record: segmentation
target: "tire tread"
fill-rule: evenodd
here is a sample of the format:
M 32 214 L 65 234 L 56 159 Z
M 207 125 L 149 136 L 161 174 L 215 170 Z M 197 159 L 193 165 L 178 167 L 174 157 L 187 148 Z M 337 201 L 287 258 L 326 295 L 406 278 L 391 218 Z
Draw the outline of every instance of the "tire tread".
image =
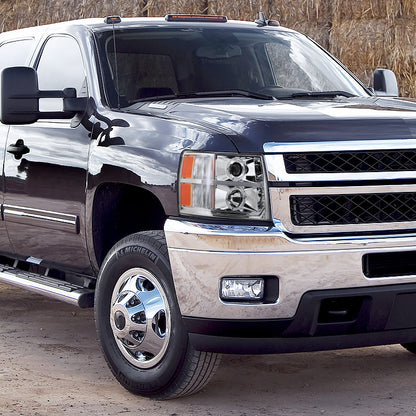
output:
M 173 387 L 171 392 L 167 393 L 166 399 L 171 399 L 185 396 L 195 394 L 206 386 L 216 372 L 221 360 L 221 356 L 215 353 L 205 352 L 193 350 L 193 353 L 191 359 L 191 365 L 189 366 L 188 373 L 184 375 L 180 384 L 172 386 Z

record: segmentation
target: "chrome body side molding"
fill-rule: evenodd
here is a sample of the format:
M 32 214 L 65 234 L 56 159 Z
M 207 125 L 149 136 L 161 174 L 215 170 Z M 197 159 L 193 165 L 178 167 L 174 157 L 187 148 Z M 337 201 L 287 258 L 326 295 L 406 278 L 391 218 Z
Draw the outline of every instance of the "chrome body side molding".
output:
M 3 209 L 4 221 L 16 222 L 33 226 L 56 229 L 62 231 L 78 234 L 79 232 L 79 219 L 77 216 L 68 214 L 25 207 L 4 204 Z

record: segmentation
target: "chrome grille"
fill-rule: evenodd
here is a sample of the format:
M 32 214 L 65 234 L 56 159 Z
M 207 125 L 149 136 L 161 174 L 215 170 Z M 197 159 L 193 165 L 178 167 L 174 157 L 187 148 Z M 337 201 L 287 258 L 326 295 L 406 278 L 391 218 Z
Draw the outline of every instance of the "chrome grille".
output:
M 342 194 L 332 195 L 294 195 L 290 196 L 290 206 L 292 223 L 297 226 L 339 225 L 346 224 L 361 224 L 382 223 L 403 222 L 416 221 L 416 193 L 379 193 L 377 194 L 350 194 L 346 195 Z
M 273 218 L 285 230 L 293 234 L 376 232 L 416 229 L 416 139 L 404 139 L 397 140 L 377 140 L 280 143 L 266 143 L 264 147 L 266 164 L 268 171 Z
M 406 149 L 408 150 L 394 150 L 372 151 L 365 152 L 361 151 L 355 152 L 351 151 L 345 152 L 310 152 L 287 154 L 283 155 L 286 172 L 294 174 L 299 173 L 335 173 L 358 172 L 386 172 L 409 171 L 416 171 L 416 150 Z

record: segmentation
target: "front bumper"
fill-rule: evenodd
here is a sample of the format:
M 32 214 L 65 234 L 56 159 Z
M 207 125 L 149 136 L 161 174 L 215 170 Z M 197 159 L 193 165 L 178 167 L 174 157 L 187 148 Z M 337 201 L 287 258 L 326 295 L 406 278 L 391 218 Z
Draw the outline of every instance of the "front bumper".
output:
M 398 343 L 409 343 L 416 342 L 416 283 L 409 284 L 347 289 L 324 290 L 307 292 L 302 298 L 295 316 L 290 319 L 264 320 L 218 320 L 194 318 L 184 318 L 193 346 L 199 350 L 227 353 L 242 353 L 249 354 L 297 352 L 357 347 Z
M 416 250 L 416 234 L 406 235 L 353 238 L 337 238 L 293 239 L 277 226 L 271 228 L 202 224 L 170 219 L 166 222 L 165 230 L 176 293 L 182 315 L 186 317 L 209 319 L 236 320 L 290 319 L 294 317 L 304 294 L 311 291 L 367 287 L 412 283 L 416 283 L 416 275 L 368 278 L 364 275 L 362 261 L 364 255 L 371 253 L 386 253 L 410 251 Z M 233 303 L 221 301 L 219 295 L 221 278 L 228 276 L 277 276 L 279 280 L 279 296 L 276 302 L 265 304 Z

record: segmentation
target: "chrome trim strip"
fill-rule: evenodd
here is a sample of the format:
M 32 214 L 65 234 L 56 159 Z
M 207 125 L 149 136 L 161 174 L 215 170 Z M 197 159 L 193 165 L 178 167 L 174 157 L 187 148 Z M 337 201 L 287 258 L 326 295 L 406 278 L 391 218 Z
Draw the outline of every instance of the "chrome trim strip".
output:
M 408 241 L 409 238 L 412 241 L 416 241 L 416 232 L 408 232 L 410 233 L 396 234 L 392 234 L 380 235 L 372 238 L 367 235 L 343 236 L 327 236 L 301 237 L 291 238 L 298 243 L 307 243 L 324 244 L 328 243 L 330 244 L 345 243 L 343 242 L 349 243 L 353 241 L 357 243 L 361 242 L 367 245 L 375 242 L 375 241 L 379 242 L 383 241 L 392 243 L 391 242 L 401 238 L 401 241 Z M 279 223 L 275 223 L 275 227 L 279 227 Z M 283 227 L 281 227 L 281 228 L 283 232 Z
M 394 150 L 416 149 L 416 139 L 403 139 L 399 140 L 373 140 L 314 142 L 292 143 L 284 142 L 280 143 L 276 142 L 270 142 L 263 145 L 265 156 L 266 167 L 268 172 L 268 177 L 270 181 L 306 181 L 310 182 L 314 181 L 381 180 L 404 179 L 416 179 L 416 171 L 374 172 L 360 172 L 310 173 L 299 173 L 295 174 L 287 173 L 284 163 L 283 156 L 284 153 L 295 153 L 343 151 L 361 151 Z
M 265 162 L 269 181 L 275 182 L 284 181 L 288 182 L 293 181 L 311 182 L 328 181 L 353 181 L 376 180 L 412 179 L 416 179 L 416 171 L 405 171 L 383 172 L 355 172 L 315 173 L 287 173 L 284 163 L 283 154 L 265 154 Z M 279 185 L 276 183 L 272 185 Z
M 27 217 L 32 218 L 36 218 L 44 220 L 48 220 L 60 222 L 67 224 L 75 224 L 75 221 L 71 220 L 62 219 L 54 217 L 39 215 L 31 214 L 26 212 L 5 208 L 5 213 L 9 215 L 14 215 Z
M 271 142 L 263 144 L 264 152 L 267 153 L 288 153 L 299 152 L 303 153 L 308 152 L 345 151 L 360 151 L 385 150 L 416 149 L 416 139 L 400 139 L 398 140 L 362 140 L 340 141 L 302 142 Z
M 385 278 L 367 278 L 362 272 L 362 255 L 369 253 L 378 253 L 400 251 L 416 251 L 416 236 L 375 237 L 364 239 L 337 240 L 297 241 L 290 238 L 277 228 L 217 226 L 174 220 L 167 220 L 165 230 L 176 293 L 182 314 L 187 316 L 214 319 L 269 319 L 290 318 L 294 316 L 301 298 L 306 291 L 384 285 L 407 283 L 416 281 L 416 274 L 411 276 L 397 276 Z M 272 304 L 223 303 L 219 298 L 219 282 L 222 277 L 235 275 L 273 275 L 279 277 L 279 300 Z
M 3 210 L 4 220 L 7 221 L 20 223 L 40 227 L 57 229 L 61 231 L 76 233 L 79 233 L 79 222 L 78 217 L 74 215 L 25 207 L 10 205 L 4 205 Z
M 297 226 L 292 223 L 289 198 L 293 195 L 309 195 L 360 194 L 405 192 L 411 192 L 416 193 L 416 185 L 380 185 L 376 186 L 370 186 L 326 187 L 269 188 L 273 220 L 281 223 L 284 230 L 294 234 L 307 233 L 311 234 L 316 233 L 348 232 L 375 231 L 400 230 L 412 229 L 416 229 L 416 222 L 391 222 L 360 224 L 343 224 L 325 225 Z
M 164 228 L 169 247 L 182 250 L 246 252 L 253 252 L 260 253 L 298 251 L 306 252 L 320 250 L 346 250 L 364 248 L 378 248 L 386 246 L 393 248 L 404 246 L 413 246 L 416 251 L 416 233 L 372 236 L 327 237 L 309 238 L 294 238 L 287 235 L 280 223 L 276 223 L 274 227 L 252 227 L 208 224 L 168 219 Z

